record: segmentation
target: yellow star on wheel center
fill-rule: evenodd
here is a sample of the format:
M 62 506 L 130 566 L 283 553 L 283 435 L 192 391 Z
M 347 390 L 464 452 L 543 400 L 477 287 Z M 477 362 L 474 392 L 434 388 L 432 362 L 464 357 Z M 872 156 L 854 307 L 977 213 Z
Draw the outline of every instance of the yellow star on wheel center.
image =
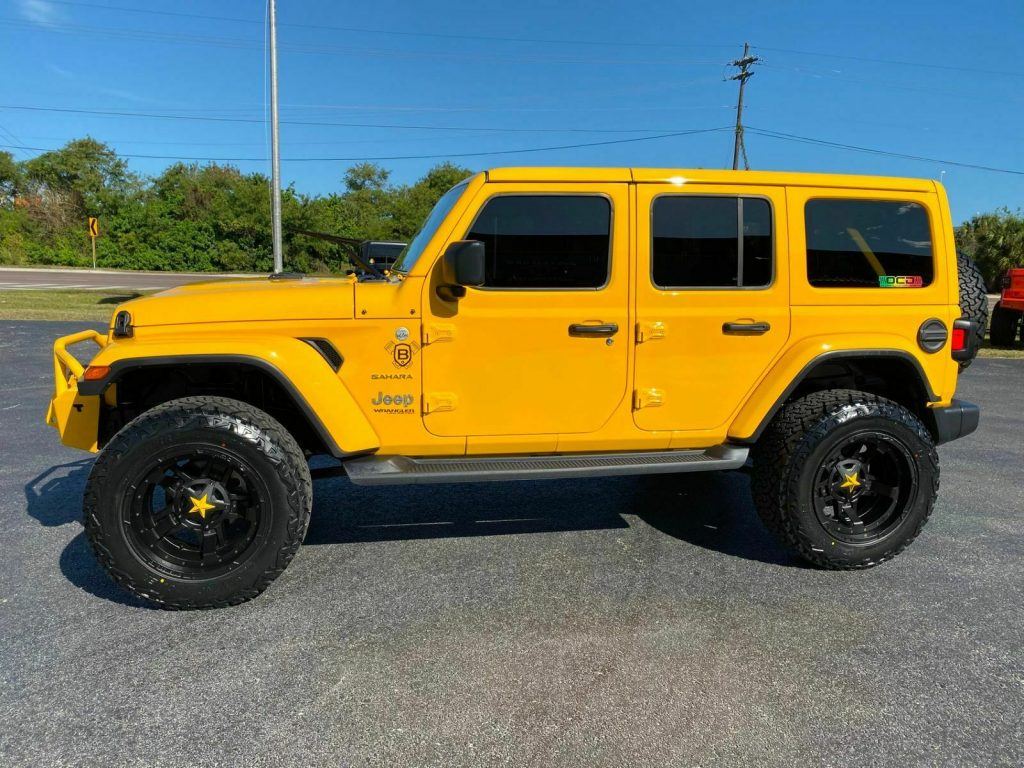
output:
M 208 494 L 204 494 L 198 498 L 189 496 L 193 506 L 189 511 L 189 513 L 198 513 L 204 520 L 207 512 L 216 508 L 216 505 L 208 501 Z
M 852 490 L 858 487 L 860 487 L 861 483 L 858 478 L 858 471 L 848 475 L 844 473 L 844 482 L 839 486 L 843 489 L 848 489 Z

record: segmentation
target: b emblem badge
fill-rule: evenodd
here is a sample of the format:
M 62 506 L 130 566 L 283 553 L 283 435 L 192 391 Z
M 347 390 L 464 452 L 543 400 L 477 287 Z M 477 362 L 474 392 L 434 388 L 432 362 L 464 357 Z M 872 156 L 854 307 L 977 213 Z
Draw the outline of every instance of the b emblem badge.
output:
M 419 350 L 419 345 L 412 342 L 404 343 L 399 343 L 389 342 L 385 347 L 387 351 L 391 353 L 393 366 L 400 369 L 408 367 L 412 361 L 414 354 Z

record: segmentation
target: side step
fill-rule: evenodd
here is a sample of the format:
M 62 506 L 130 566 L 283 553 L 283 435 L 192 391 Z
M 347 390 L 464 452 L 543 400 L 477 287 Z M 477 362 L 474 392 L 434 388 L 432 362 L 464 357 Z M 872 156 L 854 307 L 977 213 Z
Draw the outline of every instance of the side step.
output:
M 748 452 L 747 447 L 720 445 L 706 450 L 656 451 L 625 453 L 607 453 L 439 458 L 413 458 L 401 456 L 370 456 L 348 460 L 343 465 L 351 481 L 360 485 L 406 484 L 549 479 L 738 469 L 746 463 Z

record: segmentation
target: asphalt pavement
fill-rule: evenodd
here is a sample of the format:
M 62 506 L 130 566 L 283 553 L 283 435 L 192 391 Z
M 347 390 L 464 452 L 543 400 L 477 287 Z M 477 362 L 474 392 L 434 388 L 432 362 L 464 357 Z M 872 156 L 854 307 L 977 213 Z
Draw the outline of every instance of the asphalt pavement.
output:
M 190 283 L 227 279 L 262 277 L 266 275 L 235 275 L 219 273 L 194 273 L 140 272 L 121 270 L 46 269 L 0 267 L 0 291 L 11 290 L 94 290 L 103 291 L 128 289 L 142 291 L 163 290 Z
M 0 324 L 0 759 L 3 766 L 411 766 L 415 765 L 670 766 L 1019 766 L 1024 764 L 1024 490 L 1024 361 L 981 359 L 962 377 L 961 395 L 982 405 L 983 425 L 975 435 L 941 448 L 942 486 L 935 513 L 919 540 L 896 560 L 866 572 L 840 573 L 808 569 L 772 541 L 755 516 L 744 473 L 384 489 L 355 488 L 343 478 L 316 481 L 312 524 L 305 545 L 282 577 L 259 599 L 234 609 L 173 614 L 148 608 L 115 587 L 90 554 L 78 516 L 91 457 L 62 447 L 42 419 L 51 387 L 50 342 L 76 326 L 66 323 L 4 322 Z

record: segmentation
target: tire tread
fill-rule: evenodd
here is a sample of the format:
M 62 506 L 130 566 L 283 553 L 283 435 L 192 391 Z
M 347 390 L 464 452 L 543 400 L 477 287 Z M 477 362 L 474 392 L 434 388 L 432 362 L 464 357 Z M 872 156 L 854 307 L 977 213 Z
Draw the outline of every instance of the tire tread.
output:
M 133 594 L 165 610 L 213 609 L 240 604 L 258 596 L 283 572 L 295 555 L 307 531 L 312 500 L 312 480 L 304 454 L 292 435 L 275 419 L 261 410 L 244 402 L 222 397 L 192 396 L 169 401 L 144 412 L 122 428 L 101 452 L 94 465 L 85 489 L 84 500 L 84 523 L 88 539 L 99 562 L 118 584 Z M 139 583 L 116 563 L 106 543 L 106 535 L 99 514 L 102 492 L 108 483 L 112 467 L 141 442 L 154 438 L 164 431 L 187 428 L 193 426 L 223 429 L 251 442 L 276 466 L 278 479 L 283 483 L 287 494 L 287 536 L 280 543 L 272 566 L 262 571 L 251 585 L 226 599 L 197 602 L 172 599 Z
M 857 570 L 869 568 L 891 559 L 906 549 L 920 533 L 931 514 L 939 486 L 938 457 L 931 434 L 921 421 L 905 407 L 878 395 L 851 389 L 833 389 L 813 393 L 787 404 L 773 421 L 755 447 L 752 489 L 756 509 L 763 523 L 779 541 L 792 547 L 805 559 L 822 568 L 833 570 Z M 851 407 L 891 420 L 914 432 L 928 448 L 919 460 L 930 462 L 935 468 L 932 492 L 924 514 L 913 532 L 892 549 L 882 555 L 853 561 L 833 558 L 813 547 L 811 539 L 802 528 L 798 516 L 791 512 L 790 505 L 799 497 L 797 487 L 799 481 L 801 461 L 816 443 L 832 428 L 835 414 Z

